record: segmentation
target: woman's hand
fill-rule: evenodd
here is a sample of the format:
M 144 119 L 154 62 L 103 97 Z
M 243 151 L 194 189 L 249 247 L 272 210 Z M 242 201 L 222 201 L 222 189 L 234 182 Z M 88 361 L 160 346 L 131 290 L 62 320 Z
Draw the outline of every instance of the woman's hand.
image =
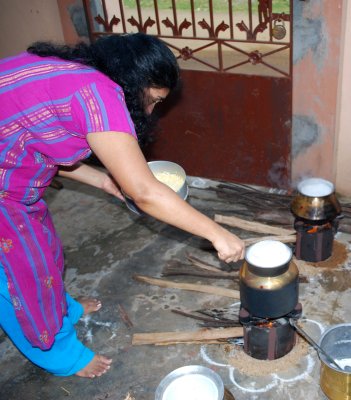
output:
M 83 163 L 79 163 L 75 165 L 70 167 L 62 167 L 59 171 L 59 175 L 74 180 L 90 185 L 100 189 L 118 198 L 124 202 L 124 197 L 121 192 L 116 182 L 106 170 L 101 168 L 96 168 Z
M 227 263 L 234 262 L 244 258 L 245 250 L 245 245 L 243 241 L 235 235 L 222 227 L 217 237 L 211 242 L 217 251 L 219 259 Z
M 101 189 L 105 191 L 105 192 L 114 196 L 123 201 L 125 201 L 125 199 L 118 186 L 114 179 L 108 174 L 106 174 L 102 180 L 101 187 Z

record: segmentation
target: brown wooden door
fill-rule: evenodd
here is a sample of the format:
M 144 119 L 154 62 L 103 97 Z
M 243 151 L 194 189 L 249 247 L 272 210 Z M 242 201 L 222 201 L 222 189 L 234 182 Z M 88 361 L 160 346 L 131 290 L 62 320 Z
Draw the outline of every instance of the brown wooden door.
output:
M 291 79 L 228 74 L 198 71 L 182 70 L 182 93 L 162 105 L 161 116 L 155 142 L 146 149 L 146 155 L 149 160 L 160 159 L 172 160 L 181 164 L 189 175 L 274 187 L 288 187 L 290 174 L 291 128 Z

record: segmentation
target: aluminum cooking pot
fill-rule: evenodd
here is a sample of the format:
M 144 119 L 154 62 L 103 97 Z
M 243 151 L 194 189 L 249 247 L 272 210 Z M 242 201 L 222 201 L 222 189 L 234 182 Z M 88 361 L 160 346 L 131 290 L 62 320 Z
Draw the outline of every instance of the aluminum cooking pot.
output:
M 297 187 L 298 193 L 291 202 L 291 212 L 297 217 L 310 221 L 330 221 L 337 217 L 341 212 L 341 207 L 334 191 L 334 185 L 330 182 L 320 178 L 310 178 L 300 182 Z

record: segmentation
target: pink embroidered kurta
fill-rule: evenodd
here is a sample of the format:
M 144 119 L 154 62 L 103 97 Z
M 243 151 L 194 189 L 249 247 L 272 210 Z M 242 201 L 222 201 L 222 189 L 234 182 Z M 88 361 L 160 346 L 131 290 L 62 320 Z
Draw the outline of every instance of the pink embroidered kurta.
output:
M 43 196 L 46 189 L 55 175 L 59 166 L 70 166 L 92 154 L 86 139 L 87 133 L 105 131 L 125 132 L 136 137 L 133 123 L 125 104 L 123 92 L 120 87 L 104 75 L 89 67 L 55 58 L 44 58 L 25 53 L 0 61 L 0 247 L 0 264 L 4 267 L 8 280 L 9 289 L 18 320 L 26 337 L 35 348 L 48 349 L 52 346 L 55 334 L 60 330 L 66 308 L 62 276 L 64 265 L 62 246 L 55 230 Z

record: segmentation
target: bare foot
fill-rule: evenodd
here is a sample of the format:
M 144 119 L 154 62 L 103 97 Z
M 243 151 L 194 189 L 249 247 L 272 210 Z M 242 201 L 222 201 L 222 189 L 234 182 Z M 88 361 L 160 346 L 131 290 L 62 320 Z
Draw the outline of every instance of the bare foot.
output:
M 94 312 L 98 311 L 102 306 L 102 305 L 101 301 L 97 300 L 98 299 L 81 297 L 76 300 L 83 306 L 84 311 L 84 315 Z
M 112 363 L 112 359 L 109 359 L 101 355 L 95 355 L 91 362 L 84 368 L 77 372 L 76 375 L 82 377 L 93 378 L 98 377 L 107 372 L 110 368 L 110 364 Z

